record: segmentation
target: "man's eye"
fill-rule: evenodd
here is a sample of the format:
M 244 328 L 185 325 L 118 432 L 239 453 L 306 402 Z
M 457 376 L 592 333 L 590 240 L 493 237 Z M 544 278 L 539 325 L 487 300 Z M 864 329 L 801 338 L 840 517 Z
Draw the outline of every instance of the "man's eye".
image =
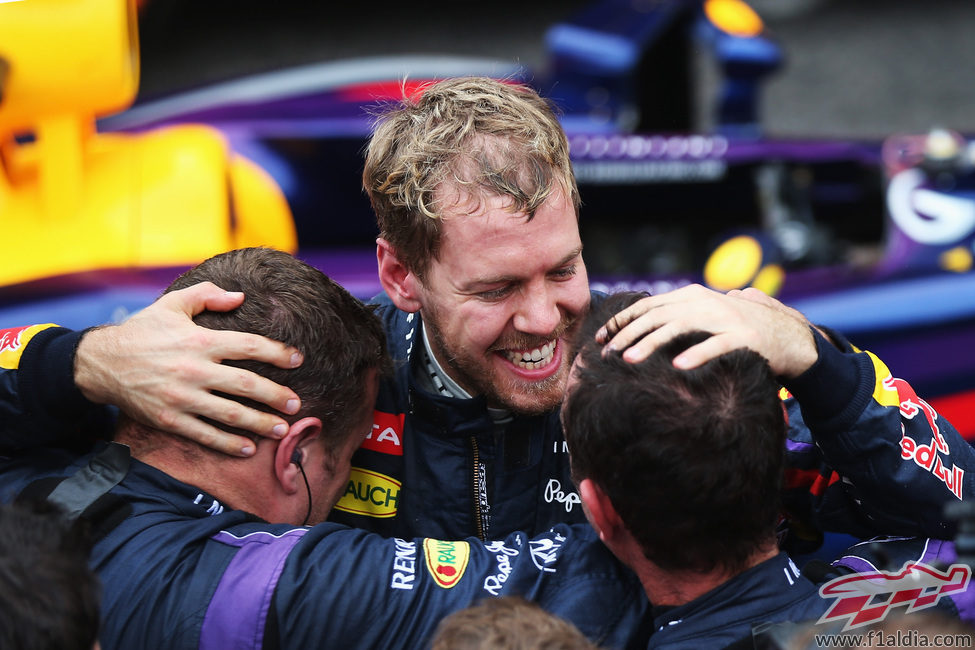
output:
M 478 297 L 484 300 L 498 300 L 505 297 L 511 290 L 510 286 L 506 286 L 496 289 L 477 293 Z
M 552 273 L 553 276 L 560 279 L 566 279 L 575 276 L 577 271 L 575 264 L 570 266 L 561 268 L 557 270 Z

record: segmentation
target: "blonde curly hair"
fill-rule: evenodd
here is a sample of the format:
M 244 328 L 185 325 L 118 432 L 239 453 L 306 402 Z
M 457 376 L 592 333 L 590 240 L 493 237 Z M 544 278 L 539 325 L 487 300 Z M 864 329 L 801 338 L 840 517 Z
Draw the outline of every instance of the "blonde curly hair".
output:
M 427 86 L 380 114 L 367 150 L 362 182 L 377 217 L 381 237 L 390 243 L 402 263 L 421 278 L 431 260 L 437 258 L 441 241 L 440 226 L 446 201 L 445 188 L 458 190 L 463 198 L 473 200 L 476 212 L 477 201 L 487 193 L 510 198 L 511 213 L 524 212 L 530 220 L 547 198 L 560 189 L 572 203 L 578 216 L 579 196 L 569 157 L 568 141 L 551 105 L 528 86 L 482 77 L 451 78 Z

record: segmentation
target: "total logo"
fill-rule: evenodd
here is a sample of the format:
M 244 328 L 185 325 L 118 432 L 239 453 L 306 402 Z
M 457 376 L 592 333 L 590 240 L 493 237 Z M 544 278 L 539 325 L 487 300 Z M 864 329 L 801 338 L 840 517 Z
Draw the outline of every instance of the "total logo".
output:
M 383 474 L 354 467 L 351 470 L 346 491 L 335 506 L 337 510 L 377 518 L 387 518 L 394 517 L 397 512 L 401 483 Z
M 468 565 L 470 554 L 470 545 L 466 542 L 457 542 L 437 540 L 428 538 L 423 541 L 423 548 L 427 570 L 440 587 L 448 589 L 456 585 L 462 577 Z
M 386 454 L 399 456 L 403 456 L 402 443 L 405 413 L 391 414 L 379 411 L 374 411 L 372 429 L 363 442 L 361 448 Z

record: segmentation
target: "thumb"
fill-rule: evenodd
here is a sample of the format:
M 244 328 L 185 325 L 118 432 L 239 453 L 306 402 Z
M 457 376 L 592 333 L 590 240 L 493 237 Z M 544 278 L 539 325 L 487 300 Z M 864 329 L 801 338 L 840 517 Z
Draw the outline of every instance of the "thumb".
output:
M 203 282 L 183 289 L 170 292 L 161 297 L 156 303 L 172 311 L 181 312 L 189 316 L 194 316 L 204 311 L 228 311 L 237 307 L 244 301 L 244 292 L 227 292 L 211 282 Z

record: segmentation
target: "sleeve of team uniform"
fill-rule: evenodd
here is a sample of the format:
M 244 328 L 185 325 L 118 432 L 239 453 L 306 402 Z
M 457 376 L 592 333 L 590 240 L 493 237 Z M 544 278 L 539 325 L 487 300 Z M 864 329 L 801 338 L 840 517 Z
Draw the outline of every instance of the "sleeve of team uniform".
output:
M 787 385 L 797 403 L 789 404 L 790 428 L 789 453 L 795 458 L 805 457 L 806 466 L 790 467 L 791 480 L 805 472 L 821 526 L 855 534 L 906 534 L 945 538 L 955 531 L 943 514 L 945 504 L 973 495 L 972 473 L 975 468 L 975 451 L 944 418 L 914 392 L 907 382 L 894 376 L 876 355 L 852 348 L 844 352 L 817 335 L 819 361 L 807 372 Z M 809 427 L 805 438 L 801 428 Z
M 9 329 L 0 331 L 0 450 L 11 450 L 76 439 L 84 423 L 101 410 L 88 402 L 74 384 L 73 375 L 74 352 L 83 334 L 48 324 Z
M 405 540 L 384 538 L 362 531 L 323 524 L 331 529 L 316 527 L 293 550 L 284 565 L 272 602 L 273 620 L 268 625 L 274 639 L 265 638 L 266 647 L 322 647 L 427 648 L 441 618 L 490 597 L 516 595 L 538 602 L 543 608 L 574 623 L 584 633 L 607 648 L 646 647 L 646 599 L 636 578 L 613 558 L 587 526 L 560 526 L 533 540 L 518 532 L 501 541 L 486 544 L 475 539 L 453 542 L 428 539 Z

